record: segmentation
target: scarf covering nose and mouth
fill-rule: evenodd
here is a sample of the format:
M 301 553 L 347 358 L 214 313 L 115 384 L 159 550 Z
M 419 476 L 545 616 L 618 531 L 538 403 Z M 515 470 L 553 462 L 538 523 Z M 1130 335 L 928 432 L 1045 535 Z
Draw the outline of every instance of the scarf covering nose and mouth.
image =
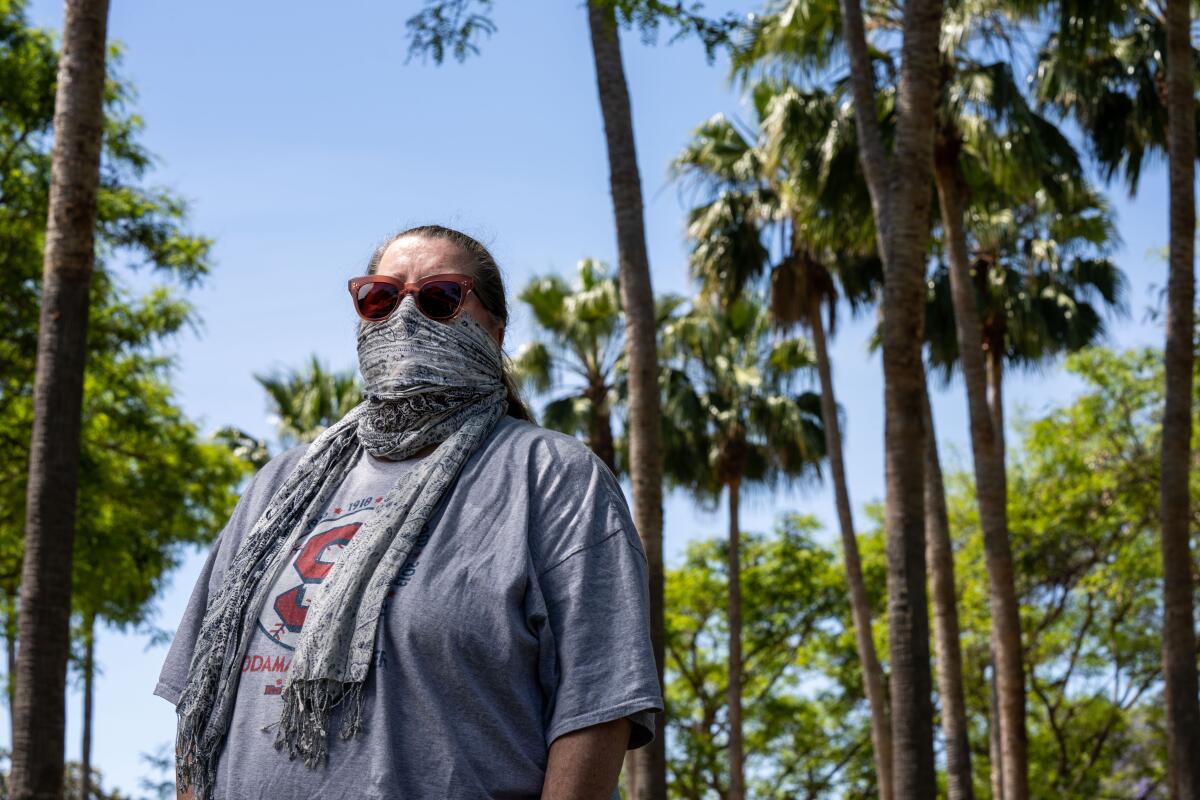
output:
M 434 443 L 438 447 L 401 476 L 341 553 L 314 595 L 287 674 L 275 744 L 310 767 L 322 765 L 327 757 L 330 711 L 342 703 L 341 737 L 348 740 L 362 729 L 362 691 L 373 660 L 375 639 L 387 593 L 428 519 L 454 483 L 463 464 L 485 439 L 508 408 L 501 351 L 494 338 L 466 312 L 448 324 L 432 321 L 419 312 L 410 294 L 386 322 L 360 324 L 357 347 L 365 399 L 313 441 L 244 539 L 206 611 L 177 709 L 177 781 L 181 790 L 192 786 L 196 800 L 211 800 L 217 761 L 232 716 L 241 664 L 254 631 L 254 623 L 278 574 L 290 563 L 295 544 L 314 527 L 340 484 L 364 453 L 402 461 Z

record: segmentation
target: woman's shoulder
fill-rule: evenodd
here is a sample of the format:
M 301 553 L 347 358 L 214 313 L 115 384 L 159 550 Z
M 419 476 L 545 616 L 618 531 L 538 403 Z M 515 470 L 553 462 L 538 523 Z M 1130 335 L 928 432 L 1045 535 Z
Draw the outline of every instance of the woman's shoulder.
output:
M 507 481 L 524 474 L 528 481 L 530 543 L 540 570 L 547 569 L 571 554 L 621 532 L 638 548 L 636 529 L 621 485 L 604 461 L 578 438 L 514 418 L 506 418 L 497 424 L 492 457 L 501 461 L 489 465 L 488 473 L 507 475 Z
M 605 462 L 576 437 L 523 420 L 505 416 L 497 422 L 494 435 L 495 455 L 514 461 L 523 462 L 531 471 L 531 477 L 554 476 L 575 479 L 591 478 L 604 481 L 619 491 L 619 483 Z

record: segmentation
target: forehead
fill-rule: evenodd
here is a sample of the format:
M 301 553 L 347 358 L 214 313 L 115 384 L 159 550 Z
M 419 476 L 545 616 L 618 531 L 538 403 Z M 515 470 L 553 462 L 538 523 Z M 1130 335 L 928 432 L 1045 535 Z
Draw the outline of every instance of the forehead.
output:
M 441 273 L 457 273 L 472 274 L 473 270 L 469 255 L 461 248 L 449 240 L 422 236 L 406 236 L 392 242 L 385 250 L 376 269 L 377 274 L 386 274 L 408 282 L 413 282 L 425 277 Z

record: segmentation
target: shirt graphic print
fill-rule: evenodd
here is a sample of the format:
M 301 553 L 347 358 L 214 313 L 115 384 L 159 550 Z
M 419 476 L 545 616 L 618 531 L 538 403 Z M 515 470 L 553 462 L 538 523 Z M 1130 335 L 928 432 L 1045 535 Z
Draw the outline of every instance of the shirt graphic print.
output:
M 291 562 L 281 573 L 268 595 L 257 621 L 257 632 L 243 660 L 240 693 L 261 685 L 261 695 L 281 695 L 293 651 L 297 646 L 312 602 L 317 595 L 322 582 L 360 528 L 384 499 L 383 494 L 373 494 L 331 506 L 309 534 L 295 544 Z M 427 529 L 421 533 L 389 592 L 389 599 L 402 587 L 409 583 L 420 563 L 421 552 L 431 536 Z M 377 642 L 375 668 L 385 667 L 385 653 Z M 385 602 L 382 613 L 386 615 L 390 602 Z

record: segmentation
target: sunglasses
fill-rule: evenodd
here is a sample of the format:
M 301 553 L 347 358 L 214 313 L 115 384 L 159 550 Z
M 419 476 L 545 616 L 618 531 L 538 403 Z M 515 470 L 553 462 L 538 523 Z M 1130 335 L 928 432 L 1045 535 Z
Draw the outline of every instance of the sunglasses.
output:
M 418 310 L 428 318 L 440 322 L 447 322 L 455 318 L 462 310 L 466 297 L 473 289 L 473 280 L 470 276 L 449 273 L 429 276 L 416 282 L 408 283 L 387 275 L 371 275 L 349 279 L 348 286 L 357 313 L 363 321 L 378 322 L 386 320 L 400 305 L 405 295 L 413 293 Z

